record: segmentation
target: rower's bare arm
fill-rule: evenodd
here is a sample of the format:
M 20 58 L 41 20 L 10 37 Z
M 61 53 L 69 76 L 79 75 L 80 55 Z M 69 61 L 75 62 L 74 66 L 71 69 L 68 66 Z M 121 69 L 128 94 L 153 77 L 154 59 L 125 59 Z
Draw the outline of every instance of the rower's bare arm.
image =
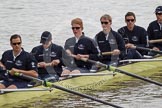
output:
M 75 58 L 78 60 L 80 60 L 84 58 L 88 59 L 89 57 L 89 55 L 77 54 Z
M 38 77 L 38 73 L 34 70 L 24 70 L 13 68 L 10 70 L 10 74 L 13 75 L 16 73 L 20 73 L 34 77 Z
M 46 67 L 46 63 L 44 62 L 39 62 L 37 65 L 37 67 L 41 68 L 45 68 Z
M 54 60 L 53 60 L 49 63 L 43 62 L 39 62 L 37 66 L 40 68 L 45 68 L 49 66 L 57 66 L 60 62 L 60 60 L 58 59 Z
M 52 66 L 57 66 L 60 62 L 60 60 L 58 59 L 54 60 L 52 60 L 51 65 Z
M 133 48 L 134 46 L 134 44 L 129 43 L 124 46 L 127 48 Z

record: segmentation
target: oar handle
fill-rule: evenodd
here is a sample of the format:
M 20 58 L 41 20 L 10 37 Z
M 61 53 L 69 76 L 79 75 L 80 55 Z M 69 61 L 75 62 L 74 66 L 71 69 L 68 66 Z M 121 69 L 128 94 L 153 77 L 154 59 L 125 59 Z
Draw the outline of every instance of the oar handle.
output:
M 162 42 L 162 39 L 158 39 L 154 40 L 149 40 L 149 43 L 157 43 Z
M 20 73 L 16 72 L 14 74 L 15 76 L 19 76 L 27 79 L 32 80 L 39 82 L 41 82 L 42 85 L 44 82 L 43 80 L 30 76 Z
M 110 71 L 115 71 L 116 67 L 110 66 L 105 64 L 98 61 L 92 60 L 86 58 L 82 58 L 81 60 L 86 62 L 90 62 L 91 63 L 99 66 L 104 67 L 107 69 L 112 70 Z
M 112 55 L 114 53 L 112 52 L 103 52 L 100 54 L 105 55 Z

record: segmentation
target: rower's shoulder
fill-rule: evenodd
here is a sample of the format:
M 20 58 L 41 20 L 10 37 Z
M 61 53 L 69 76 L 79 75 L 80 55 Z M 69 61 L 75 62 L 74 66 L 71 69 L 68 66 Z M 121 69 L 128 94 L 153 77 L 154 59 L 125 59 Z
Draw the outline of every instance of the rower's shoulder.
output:
M 151 22 L 150 21 L 149 26 L 157 25 L 157 20 L 155 20 Z
M 3 52 L 3 56 L 5 54 L 11 54 L 12 52 L 12 50 L 7 50 Z
M 127 29 L 127 26 L 124 26 L 120 28 L 117 30 L 117 32 L 124 31 Z
M 136 25 L 135 28 L 141 30 L 145 30 L 145 28 L 141 26 Z
M 98 32 L 95 36 L 96 37 L 100 36 L 101 35 L 105 35 L 103 31 Z
M 75 41 L 75 37 L 71 37 L 67 39 L 66 42 L 71 41 Z
M 41 45 L 39 45 L 32 48 L 33 49 L 39 49 L 44 47 Z
M 56 48 L 61 50 L 62 49 L 64 48 L 60 45 L 59 45 L 52 43 L 52 48 Z

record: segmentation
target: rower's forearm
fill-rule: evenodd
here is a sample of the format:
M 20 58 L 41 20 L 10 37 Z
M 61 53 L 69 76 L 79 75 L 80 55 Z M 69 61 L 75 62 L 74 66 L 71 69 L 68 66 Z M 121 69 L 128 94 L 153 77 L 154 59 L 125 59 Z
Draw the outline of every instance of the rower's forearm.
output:
M 25 70 L 20 70 L 17 72 L 27 75 L 34 77 L 38 77 L 38 73 L 36 71 L 32 70 L 27 71 Z

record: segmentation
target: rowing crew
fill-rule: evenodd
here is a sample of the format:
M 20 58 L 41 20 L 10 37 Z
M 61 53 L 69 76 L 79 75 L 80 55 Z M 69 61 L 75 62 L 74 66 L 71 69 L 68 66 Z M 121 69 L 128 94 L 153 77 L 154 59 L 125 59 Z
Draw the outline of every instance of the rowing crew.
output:
M 118 30 L 119 33 L 115 32 L 111 27 L 112 23 L 112 19 L 110 15 L 104 14 L 106 15 L 101 16 L 100 20 L 101 24 L 103 30 L 96 35 L 94 40 L 87 37 L 83 32 L 83 23 L 80 18 L 76 18 L 71 21 L 72 30 L 74 35 L 75 36 L 66 40 L 64 48 L 56 44 L 52 43 L 52 35 L 50 32 L 46 31 L 42 33 L 40 42 L 42 45 L 37 46 L 32 49 L 31 53 L 26 52 L 22 47 L 22 41 L 20 35 L 16 34 L 11 36 L 10 40 L 10 44 L 13 50 L 8 50 L 3 53 L 1 60 L 0 66 L 5 70 L 10 70 L 9 74 L 5 77 L 0 85 L 0 89 L 9 88 L 26 88 L 30 81 L 27 79 L 20 78 L 14 75 L 15 72 L 21 73 L 34 77 L 38 77 L 44 80 L 53 81 L 53 82 L 58 80 L 60 76 L 70 74 L 89 73 L 92 68 L 98 68 L 92 64 L 88 62 L 82 61 L 84 57 L 84 59 L 90 59 L 98 61 L 98 60 L 108 65 L 113 65 L 118 66 L 118 60 L 129 59 L 142 58 L 143 55 L 148 53 L 145 51 L 138 51 L 135 46 L 147 47 L 149 46 L 148 41 L 147 33 L 145 29 L 141 27 L 135 25 L 136 18 L 134 12 L 128 12 L 125 16 L 125 21 L 127 25 Z M 148 32 L 148 36 L 151 35 L 152 37 L 156 35 L 156 37 L 152 39 L 158 39 L 162 34 L 162 30 L 160 29 L 162 21 L 162 6 L 158 6 L 155 11 L 157 18 L 158 19 L 149 25 Z M 161 46 L 159 46 L 160 43 L 154 45 L 153 49 L 157 50 L 161 50 Z M 153 23 L 160 24 L 157 26 Z M 112 52 L 107 54 L 106 52 Z M 155 33 L 155 28 L 157 33 Z

